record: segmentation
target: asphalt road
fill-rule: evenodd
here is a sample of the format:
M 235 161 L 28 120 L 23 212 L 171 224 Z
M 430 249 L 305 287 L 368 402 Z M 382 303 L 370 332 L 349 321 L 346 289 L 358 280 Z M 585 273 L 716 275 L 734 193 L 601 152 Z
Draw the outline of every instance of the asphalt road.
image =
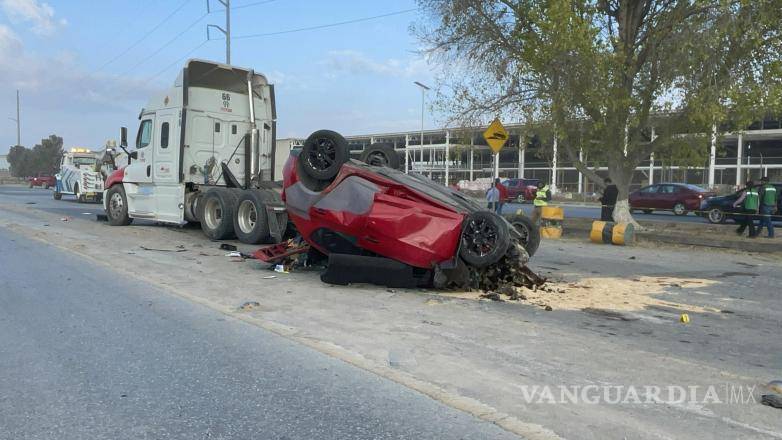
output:
M 226 315 L 164 293 L 150 285 L 127 278 L 52 247 L 20 237 L 0 227 L 0 372 L 0 439 L 252 439 L 375 439 L 516 438 L 497 427 L 445 406 L 415 392 Z

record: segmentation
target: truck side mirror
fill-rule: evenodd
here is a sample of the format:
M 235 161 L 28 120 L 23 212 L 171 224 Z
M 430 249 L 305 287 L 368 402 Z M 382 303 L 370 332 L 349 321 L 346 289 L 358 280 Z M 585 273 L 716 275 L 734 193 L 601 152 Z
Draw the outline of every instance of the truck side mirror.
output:
M 125 127 L 121 127 L 120 145 L 123 147 L 127 147 L 127 128 Z

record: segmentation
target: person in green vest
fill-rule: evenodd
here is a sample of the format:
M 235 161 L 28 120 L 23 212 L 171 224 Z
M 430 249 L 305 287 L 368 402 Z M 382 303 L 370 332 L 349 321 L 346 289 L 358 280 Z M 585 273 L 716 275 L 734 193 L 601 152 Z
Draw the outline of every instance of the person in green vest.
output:
M 777 212 L 779 197 L 777 188 L 769 182 L 768 176 L 764 176 L 761 180 L 761 186 L 759 192 L 761 221 L 759 227 L 758 234 L 761 232 L 764 226 L 767 228 L 768 234 L 767 238 L 774 238 L 774 228 L 771 216 Z
M 744 215 L 736 218 L 740 225 L 736 232 L 738 235 L 742 235 L 745 229 L 749 228 L 749 237 L 754 238 L 758 236 L 754 221 L 758 215 L 760 202 L 758 187 L 754 185 L 754 182 L 750 180 L 746 184 L 746 186 L 737 200 L 733 204 L 733 208 L 739 208 Z
M 534 207 L 533 212 L 531 218 L 533 224 L 538 224 L 542 214 L 542 207 L 547 206 L 549 201 L 551 200 L 551 193 L 549 185 L 545 184 L 541 181 L 537 185 L 538 188 L 535 197 L 533 201 Z

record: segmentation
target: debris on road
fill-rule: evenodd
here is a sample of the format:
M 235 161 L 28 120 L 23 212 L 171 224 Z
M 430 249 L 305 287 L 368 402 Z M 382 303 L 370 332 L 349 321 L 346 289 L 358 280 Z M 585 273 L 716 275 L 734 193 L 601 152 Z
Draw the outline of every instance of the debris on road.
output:
M 239 249 L 234 245 L 229 244 L 225 243 L 222 243 L 219 248 L 222 250 L 232 251 L 236 251 Z
M 684 324 L 688 324 L 690 321 L 689 315 L 686 313 L 682 313 L 680 316 L 680 322 Z
M 258 307 L 260 307 L 260 303 L 256 301 L 250 301 L 243 303 L 238 309 L 241 311 L 248 311 Z
M 767 388 L 775 393 L 782 395 L 782 380 L 773 380 L 766 385 Z
M 59 219 L 61 220 L 59 221 L 66 222 L 70 221 L 70 217 L 63 217 Z
M 762 395 L 761 399 L 761 403 L 764 405 L 776 408 L 782 409 L 782 395 L 778 394 L 765 394 L 767 395 Z
M 169 252 L 185 252 L 186 250 L 184 246 L 182 245 L 177 245 L 175 249 L 154 248 L 147 247 L 141 244 L 140 248 L 144 250 L 150 251 Z

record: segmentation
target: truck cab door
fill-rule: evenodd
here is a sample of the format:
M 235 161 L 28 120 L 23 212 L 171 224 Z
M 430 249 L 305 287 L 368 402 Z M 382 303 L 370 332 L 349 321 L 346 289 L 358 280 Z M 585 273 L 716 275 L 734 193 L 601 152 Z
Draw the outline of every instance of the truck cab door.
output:
M 181 111 L 177 109 L 165 109 L 156 113 L 155 126 L 155 136 L 153 140 L 154 158 L 152 169 L 152 177 L 154 185 L 156 219 L 167 222 L 182 223 L 184 214 L 182 206 L 184 199 L 184 187 L 179 181 L 179 143 Z
M 136 150 L 133 152 L 137 155 L 125 169 L 125 176 L 123 180 L 128 202 L 128 210 L 131 216 L 137 218 L 155 218 L 155 190 L 152 175 L 155 152 L 152 143 L 155 130 L 155 114 L 143 115 L 136 138 Z

